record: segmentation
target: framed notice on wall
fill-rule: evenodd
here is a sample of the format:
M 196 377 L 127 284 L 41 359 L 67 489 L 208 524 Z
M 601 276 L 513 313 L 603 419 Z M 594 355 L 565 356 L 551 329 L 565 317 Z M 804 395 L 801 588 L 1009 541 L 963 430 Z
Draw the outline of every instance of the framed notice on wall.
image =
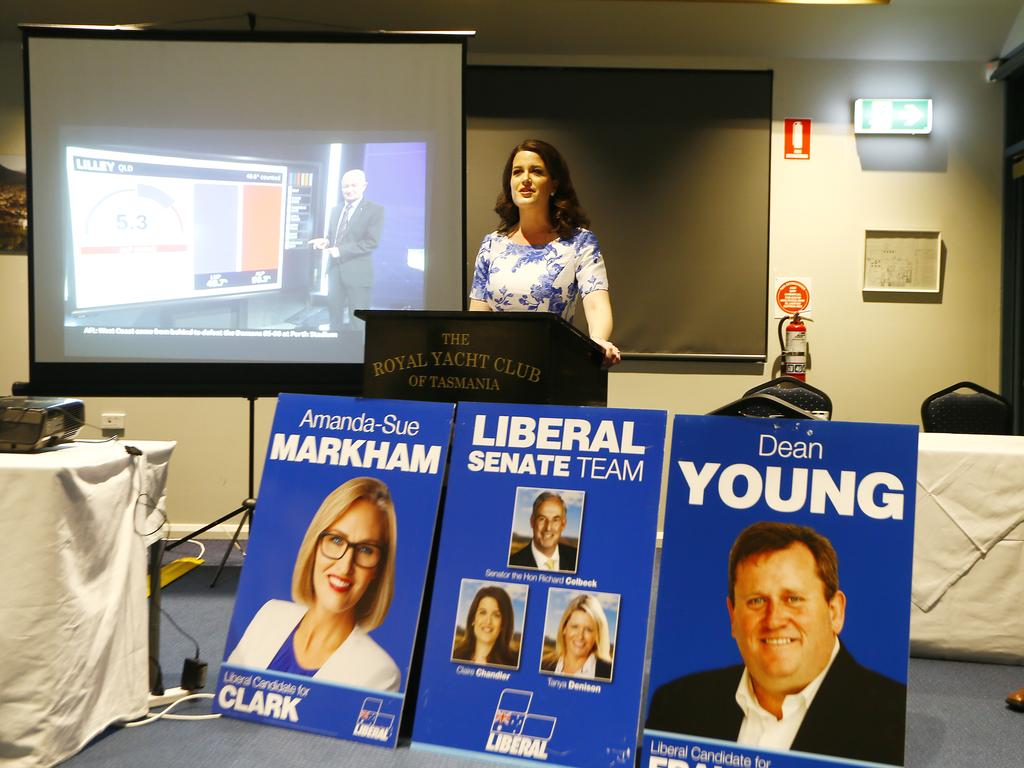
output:
M 940 289 L 941 273 L 941 234 L 936 231 L 867 230 L 865 234 L 865 246 L 863 290 L 877 292 L 901 292 L 938 293 Z

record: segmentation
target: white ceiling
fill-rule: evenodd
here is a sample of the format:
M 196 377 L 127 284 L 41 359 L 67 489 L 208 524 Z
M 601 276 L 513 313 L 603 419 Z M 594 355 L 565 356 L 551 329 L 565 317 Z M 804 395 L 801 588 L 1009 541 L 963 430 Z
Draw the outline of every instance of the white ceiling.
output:
M 816 6 L 667 0 L 271 0 L 0 0 L 0 39 L 18 40 L 18 22 L 118 24 L 151 22 L 182 29 L 247 29 L 246 11 L 257 14 L 257 30 L 367 30 L 374 29 L 477 30 L 469 49 L 470 55 L 499 55 L 504 59 L 545 55 L 602 56 L 671 56 L 756 59 L 799 58 L 968 61 L 986 62 L 1000 55 L 1022 7 L 1022 0 L 892 0 L 889 6 Z

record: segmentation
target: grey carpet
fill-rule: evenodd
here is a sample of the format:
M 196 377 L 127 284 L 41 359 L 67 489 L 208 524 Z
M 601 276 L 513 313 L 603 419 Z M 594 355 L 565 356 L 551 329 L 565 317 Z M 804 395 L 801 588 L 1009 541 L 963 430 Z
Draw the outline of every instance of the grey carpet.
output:
M 112 728 L 64 764 L 72 768 L 204 765 L 218 768 L 309 765 L 395 768 L 449 766 L 491 766 L 495 763 L 414 750 L 404 743 L 392 751 L 222 717 L 212 721 L 185 722 L 161 721 L 135 729 Z M 919 659 L 910 660 L 907 750 L 907 768 L 1020 768 L 1024 763 L 1024 713 L 1012 712 L 1002 702 L 1008 691 L 1024 685 L 1024 667 Z M 240 569 L 234 566 L 227 568 L 215 590 L 209 587 L 215 568 L 199 567 L 167 587 L 163 594 L 164 609 L 186 630 L 198 638 L 203 658 L 209 662 L 207 691 L 211 691 L 221 659 Z M 163 664 L 166 687 L 179 683 L 182 660 L 195 650 L 165 619 L 162 625 L 160 658 Z M 208 700 L 175 708 L 182 713 L 209 713 Z

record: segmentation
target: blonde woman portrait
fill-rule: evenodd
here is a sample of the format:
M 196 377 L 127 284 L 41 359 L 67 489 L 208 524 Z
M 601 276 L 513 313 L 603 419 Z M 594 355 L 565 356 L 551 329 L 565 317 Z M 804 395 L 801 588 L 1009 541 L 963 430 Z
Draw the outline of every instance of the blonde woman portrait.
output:
M 554 643 L 550 643 L 551 632 L 546 629 L 545 645 L 541 666 L 541 671 L 560 675 L 606 681 L 611 680 L 613 655 L 612 645 L 613 639 L 605 609 L 597 596 L 590 593 L 576 593 L 564 608 L 554 633 Z M 549 599 L 557 599 L 558 592 L 564 595 L 566 591 L 552 589 Z M 552 616 L 549 608 L 549 623 Z
M 399 690 L 401 674 L 390 655 L 368 635 L 383 623 L 389 609 L 394 591 L 397 524 L 392 498 L 386 484 L 373 478 L 361 477 L 344 482 L 324 499 L 308 527 L 299 548 L 292 576 L 292 601 L 273 599 L 262 605 L 228 659 L 228 663 L 306 676 L 317 680 L 349 686 L 392 691 Z

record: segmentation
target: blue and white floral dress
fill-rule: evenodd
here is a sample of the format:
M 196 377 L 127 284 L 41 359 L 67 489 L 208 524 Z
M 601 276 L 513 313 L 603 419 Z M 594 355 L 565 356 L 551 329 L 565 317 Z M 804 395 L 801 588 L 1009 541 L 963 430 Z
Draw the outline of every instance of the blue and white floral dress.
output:
M 536 311 L 557 313 L 564 319 L 571 321 L 579 298 L 597 290 L 608 290 L 606 270 L 596 237 L 588 230 L 580 228 L 570 238 L 560 239 L 539 247 L 514 243 L 506 236 L 493 231 L 485 237 L 477 255 L 470 298 L 486 302 L 494 311 Z

